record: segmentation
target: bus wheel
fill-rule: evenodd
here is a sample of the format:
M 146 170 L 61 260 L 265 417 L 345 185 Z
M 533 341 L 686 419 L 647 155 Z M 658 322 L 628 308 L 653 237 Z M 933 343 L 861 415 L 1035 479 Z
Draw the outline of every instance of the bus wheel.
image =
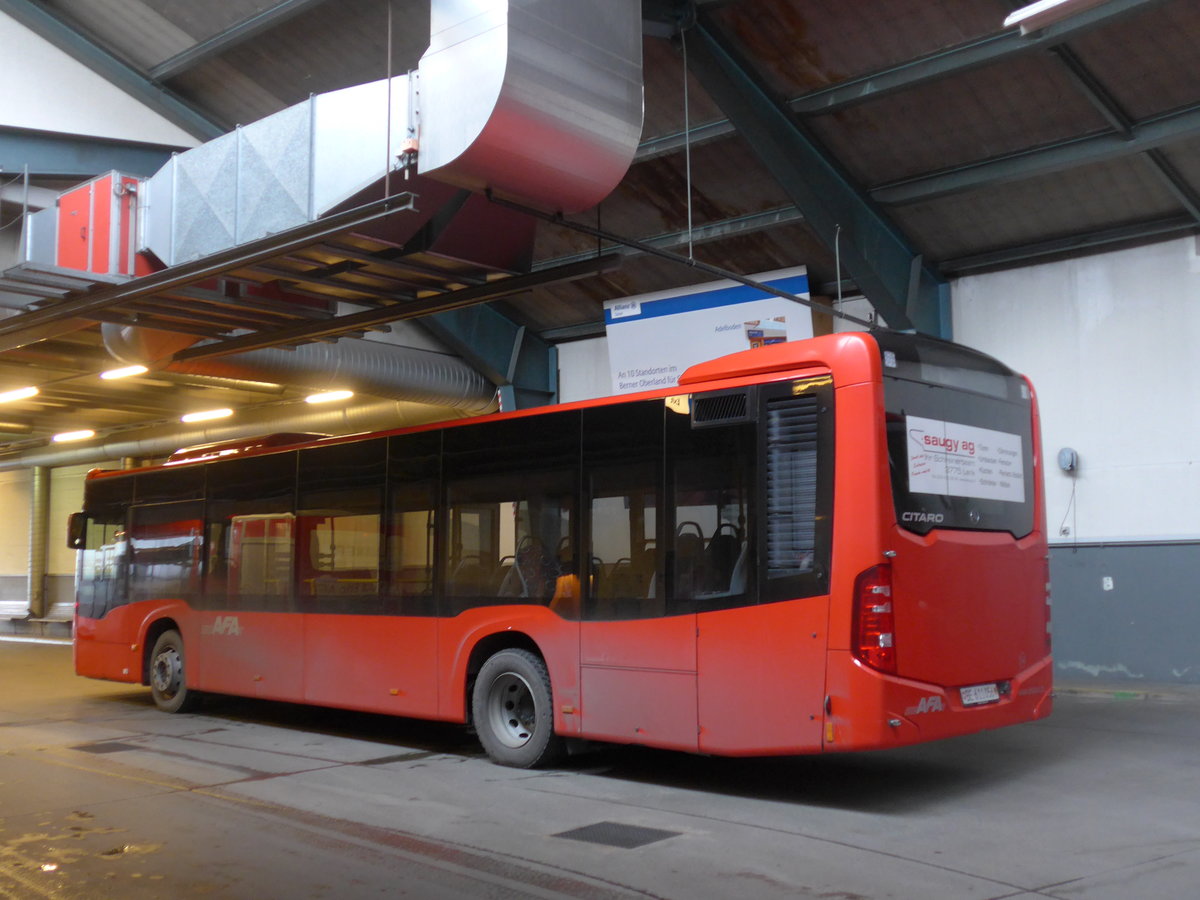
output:
M 543 661 L 533 653 L 518 648 L 497 652 L 483 664 L 473 688 L 472 707 L 475 727 L 481 743 L 490 758 L 499 764 L 521 768 L 529 768 L 551 764 L 566 748 L 563 739 L 553 733 L 552 693 L 548 672 Z
M 187 687 L 184 675 L 184 654 L 182 638 L 176 630 L 167 630 L 159 636 L 153 648 L 150 660 L 149 677 L 153 700 L 159 709 L 168 712 L 183 712 L 194 707 L 199 699 L 197 694 Z

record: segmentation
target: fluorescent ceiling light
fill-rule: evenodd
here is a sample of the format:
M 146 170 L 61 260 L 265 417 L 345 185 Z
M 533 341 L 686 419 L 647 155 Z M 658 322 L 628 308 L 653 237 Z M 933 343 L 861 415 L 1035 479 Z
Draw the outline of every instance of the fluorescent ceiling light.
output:
M 1040 0 L 1013 12 L 1004 21 L 1004 27 L 1008 28 L 1019 24 L 1023 34 L 1040 29 L 1102 4 L 1105 0 Z
M 0 393 L 0 403 L 11 402 L 29 398 L 38 395 L 39 391 L 37 387 L 30 386 Z
M 73 431 L 54 434 L 51 440 L 54 442 L 69 442 L 89 439 L 95 436 L 95 431 L 88 429 Z
M 232 416 L 233 412 L 230 408 L 222 408 L 186 414 L 181 417 L 181 422 L 186 423 L 191 423 L 216 419 Z
M 143 374 L 147 372 L 148 368 L 142 365 L 133 365 L 110 370 L 101 373 L 99 377 L 105 380 L 113 380 Z
M 339 390 L 316 393 L 305 397 L 307 403 L 314 404 L 333 402 L 348 399 L 354 397 L 354 392 L 347 390 Z

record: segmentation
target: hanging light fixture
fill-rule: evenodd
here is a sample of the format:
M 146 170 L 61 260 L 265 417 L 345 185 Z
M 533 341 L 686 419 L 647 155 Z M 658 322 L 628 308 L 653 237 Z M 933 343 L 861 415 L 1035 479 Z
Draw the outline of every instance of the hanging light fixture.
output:
M 32 397 L 39 394 L 39 389 L 33 386 L 29 386 L 0 393 L 0 403 L 12 402 Z
M 232 409 L 226 408 L 215 409 L 202 411 L 186 414 L 181 417 L 180 421 L 184 423 L 192 423 L 230 417 L 233 413 Z
M 100 373 L 100 378 L 106 380 L 114 380 L 147 373 L 148 367 L 141 365 L 131 365 L 124 367 L 110 370 Z

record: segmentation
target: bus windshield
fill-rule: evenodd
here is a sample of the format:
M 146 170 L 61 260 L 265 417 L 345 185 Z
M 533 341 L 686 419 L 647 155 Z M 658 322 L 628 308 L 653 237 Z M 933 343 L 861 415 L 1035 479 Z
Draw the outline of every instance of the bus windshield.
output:
M 1008 532 L 1018 538 L 1029 534 L 1034 528 L 1034 486 L 1031 393 L 1024 379 L 993 359 L 967 348 L 915 335 L 888 334 L 877 336 L 882 354 L 890 471 L 897 521 L 905 529 L 922 535 L 937 528 Z

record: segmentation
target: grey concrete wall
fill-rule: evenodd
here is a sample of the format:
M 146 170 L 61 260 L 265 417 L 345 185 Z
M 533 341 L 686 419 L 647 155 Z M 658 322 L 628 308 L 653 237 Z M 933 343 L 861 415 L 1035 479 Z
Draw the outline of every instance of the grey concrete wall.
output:
M 1154 683 L 1200 684 L 1200 588 L 1196 573 L 1200 566 L 1200 541 L 1091 544 L 1072 547 L 1058 544 L 1050 549 L 1054 648 L 1057 676 L 1063 679 Z
M 45 589 L 48 608 L 46 617 L 53 619 L 72 619 L 74 611 L 74 575 L 46 575 Z M 0 575 L 0 618 L 24 618 L 29 613 L 28 600 L 27 576 L 7 575 Z

